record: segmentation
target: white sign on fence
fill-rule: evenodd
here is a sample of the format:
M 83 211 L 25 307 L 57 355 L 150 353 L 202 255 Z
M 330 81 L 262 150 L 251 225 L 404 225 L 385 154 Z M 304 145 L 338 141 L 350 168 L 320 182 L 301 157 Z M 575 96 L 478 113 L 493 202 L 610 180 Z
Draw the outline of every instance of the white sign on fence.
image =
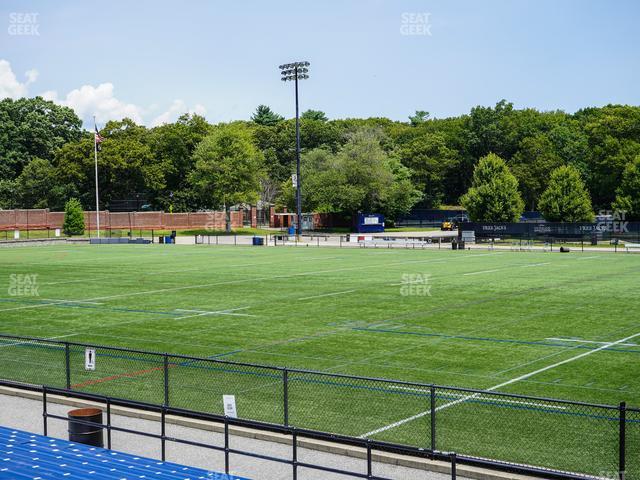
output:
M 85 369 L 89 371 L 94 371 L 95 369 L 96 360 L 95 349 L 90 348 L 86 348 L 85 351 Z
M 14 239 L 17 240 L 20 238 L 20 231 L 18 230 L 14 230 Z
M 237 418 L 237 413 L 235 395 L 223 395 L 224 412 L 225 416 L 232 418 Z
M 55 231 L 55 237 L 60 237 L 61 232 L 60 228 L 56 228 Z

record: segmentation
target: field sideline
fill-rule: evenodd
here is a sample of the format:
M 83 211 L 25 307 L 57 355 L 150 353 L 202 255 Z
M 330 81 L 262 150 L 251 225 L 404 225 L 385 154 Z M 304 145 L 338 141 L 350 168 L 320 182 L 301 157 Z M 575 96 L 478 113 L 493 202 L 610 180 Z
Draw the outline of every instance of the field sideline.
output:
M 640 257 L 636 255 L 378 250 L 160 246 L 60 246 L 0 250 L 0 268 L 5 272 L 0 303 L 2 333 L 54 338 L 334 372 L 443 384 L 613 404 L 623 400 L 640 406 L 640 387 L 636 381 L 640 372 L 640 322 L 637 317 Z M 37 274 L 38 296 L 11 296 L 11 274 Z

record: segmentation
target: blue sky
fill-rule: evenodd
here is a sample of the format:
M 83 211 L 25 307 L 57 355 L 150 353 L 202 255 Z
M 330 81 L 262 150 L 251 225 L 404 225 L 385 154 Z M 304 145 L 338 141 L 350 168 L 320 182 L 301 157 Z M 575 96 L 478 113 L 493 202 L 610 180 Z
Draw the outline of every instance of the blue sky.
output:
M 248 118 L 257 105 L 264 103 L 288 117 L 293 114 L 292 85 L 280 82 L 278 64 L 303 59 L 311 62 L 311 78 L 301 85 L 301 107 L 324 110 L 330 118 L 381 116 L 402 120 L 418 108 L 440 117 L 463 114 L 476 105 L 492 105 L 504 97 L 519 107 L 573 111 L 582 107 L 611 103 L 640 104 L 640 27 L 640 1 L 444 1 L 388 0 L 208 1 L 118 0 L 106 2 L 2 0 L 0 14 L 6 28 L 0 39 L 0 94 L 12 96 L 46 94 L 47 98 L 72 106 L 85 121 L 97 112 L 100 122 L 129 113 L 147 125 L 173 119 L 183 111 L 199 111 L 213 122 Z M 37 35 L 11 35 L 16 13 L 36 13 Z M 427 35 L 403 35 L 409 16 Z

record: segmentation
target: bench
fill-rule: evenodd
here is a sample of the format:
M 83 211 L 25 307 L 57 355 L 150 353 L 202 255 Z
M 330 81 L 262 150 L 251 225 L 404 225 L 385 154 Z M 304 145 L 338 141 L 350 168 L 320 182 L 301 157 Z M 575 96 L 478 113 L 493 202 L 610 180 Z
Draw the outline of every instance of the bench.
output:
M 630 249 L 636 249 L 640 250 L 640 244 L 638 243 L 628 243 L 626 242 L 623 244 L 626 251 L 630 253 Z

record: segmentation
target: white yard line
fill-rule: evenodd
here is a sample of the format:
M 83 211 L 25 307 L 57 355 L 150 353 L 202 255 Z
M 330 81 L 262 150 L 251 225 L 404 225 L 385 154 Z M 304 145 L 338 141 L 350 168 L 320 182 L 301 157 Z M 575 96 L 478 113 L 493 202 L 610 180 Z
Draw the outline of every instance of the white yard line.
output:
M 84 304 L 98 305 L 102 305 L 104 304 L 100 302 L 84 301 L 80 300 L 76 301 L 73 300 L 55 299 L 42 298 L 42 300 L 52 302 L 63 303 Z
M 82 304 L 103 305 L 103 303 L 98 302 L 94 302 L 87 300 L 62 300 L 46 299 L 42 299 L 48 302 L 34 305 L 29 305 L 25 306 L 0 309 L 0 312 L 13 311 L 18 310 L 38 308 L 54 305 L 69 304 Z
M 197 271 L 203 269 L 201 268 L 193 268 L 189 269 L 185 269 L 166 271 L 160 271 L 144 273 L 142 274 L 146 276 L 160 275 L 174 273 L 179 273 Z
M 189 315 L 174 318 L 175 320 L 179 320 L 201 316 L 214 315 L 232 315 L 251 316 L 255 315 L 244 314 L 240 314 L 234 313 L 240 310 L 245 310 L 251 307 L 248 306 L 244 306 L 246 307 L 241 307 L 216 311 L 203 311 Z
M 501 403 L 541 407 L 560 410 L 566 410 L 567 406 L 551 405 L 543 403 L 530 402 L 519 400 L 510 399 L 507 397 L 496 397 L 478 396 L 477 398 L 481 400 L 492 401 L 498 401 Z M 389 388 L 402 390 L 413 391 L 426 394 L 430 394 L 430 390 L 422 388 L 414 388 L 398 386 L 390 386 Z M 457 393 L 450 393 L 447 395 L 454 397 L 465 397 L 465 394 Z
M 522 265 L 523 269 L 525 267 L 534 267 L 548 265 L 552 262 L 544 262 L 542 263 L 536 263 L 532 264 Z
M 593 354 L 606 349 L 612 346 L 619 345 L 640 336 L 640 332 L 610 343 L 608 343 L 602 346 L 575 356 L 517 377 L 493 386 L 485 390 L 488 392 L 493 391 L 520 381 L 525 380 L 533 376 Z M 397 427 L 431 414 L 431 410 L 427 410 L 372 431 L 363 434 L 358 438 L 365 438 Z M 481 396 L 481 393 L 475 393 L 447 403 L 436 408 L 436 412 Z
M 585 340 L 581 339 L 569 338 L 563 338 L 549 337 L 544 340 L 558 341 L 569 342 L 581 343 L 592 344 L 605 345 L 609 342 L 595 341 Z M 638 344 L 632 343 L 623 343 L 619 346 L 638 346 Z
M 298 298 L 297 300 L 307 300 L 325 297 L 332 296 L 341 295 L 355 292 L 357 290 L 349 290 L 347 291 L 334 292 L 330 293 L 322 294 L 311 296 Z
M 28 341 L 17 341 L 19 342 L 15 342 L 7 344 L 0 344 L 0 348 L 4 348 L 6 347 L 22 345 L 30 344 L 37 345 L 42 343 L 36 343 Z M 76 336 L 79 334 L 77 333 L 72 333 L 74 334 L 69 334 L 45 338 L 44 340 L 54 340 L 58 339 L 71 337 Z
M 31 305 L 1 309 L 0 308 L 0 312 L 11 311 L 27 309 L 39 308 L 47 306 L 55 305 L 63 303 L 69 303 L 69 301 L 62 301 L 58 302 L 54 302 Z
M 491 270 L 487 270 L 474 272 L 464 273 L 463 276 L 475 275 L 482 274 L 491 273 L 500 271 L 500 269 L 495 269 Z
M 248 316 L 255 316 L 255 315 L 235 313 L 234 312 L 247 309 L 252 307 L 247 306 L 241 307 L 230 309 L 215 311 L 209 311 L 191 314 L 178 317 L 170 318 L 170 320 L 182 320 L 197 317 L 212 315 Z M 136 320 L 131 320 L 100 325 L 97 328 L 110 328 L 149 321 L 149 319 L 134 319 Z M 92 326 L 81 330 L 94 330 L 97 326 Z
M 71 280 L 54 282 L 50 282 L 42 283 L 42 285 L 54 285 L 63 284 L 76 283 L 85 282 L 88 280 L 86 279 L 78 279 L 74 280 Z

